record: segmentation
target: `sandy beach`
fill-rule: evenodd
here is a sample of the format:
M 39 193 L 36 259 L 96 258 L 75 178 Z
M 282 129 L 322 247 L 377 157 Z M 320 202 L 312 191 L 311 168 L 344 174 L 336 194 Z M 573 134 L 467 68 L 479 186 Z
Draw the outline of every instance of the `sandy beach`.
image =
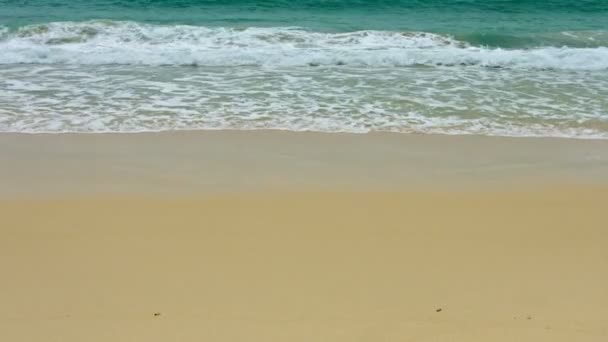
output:
M 0 271 L 0 341 L 499 341 L 607 341 L 608 335 L 608 230 L 606 211 L 608 200 L 608 141 L 389 134 L 337 134 L 221 131 L 135 134 L 0 134 Z

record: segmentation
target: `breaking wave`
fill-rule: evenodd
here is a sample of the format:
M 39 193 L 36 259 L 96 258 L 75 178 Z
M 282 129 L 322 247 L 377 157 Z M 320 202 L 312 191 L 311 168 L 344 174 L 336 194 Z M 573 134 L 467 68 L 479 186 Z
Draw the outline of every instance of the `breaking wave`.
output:
M 364 31 L 341 33 L 314 32 L 294 27 L 268 28 L 232 28 L 177 25 L 157 25 L 116 21 L 90 21 L 86 22 L 60 22 L 25 26 L 15 29 L 0 27 L 0 64 L 127 65 L 256 66 L 313 66 L 336 65 L 396 67 L 419 66 L 470 66 L 525 69 L 586 70 L 608 70 L 608 46 L 578 47 L 541 46 L 528 48 L 494 48 L 476 44 L 445 35 L 423 32 Z M 605 35 L 587 33 L 578 39 L 573 33 L 564 32 L 564 39 L 603 40 Z

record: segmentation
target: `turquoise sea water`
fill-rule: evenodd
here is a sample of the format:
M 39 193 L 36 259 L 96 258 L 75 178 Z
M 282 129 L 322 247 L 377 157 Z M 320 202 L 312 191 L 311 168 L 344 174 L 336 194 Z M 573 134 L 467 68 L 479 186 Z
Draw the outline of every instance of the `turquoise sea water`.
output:
M 183 0 L 177 1 L 77 0 L 0 0 L 0 131 L 41 132 L 121 132 L 182 129 L 273 129 L 356 132 L 381 131 L 429 133 L 608 138 L 608 0 L 424 0 L 263 0 Z

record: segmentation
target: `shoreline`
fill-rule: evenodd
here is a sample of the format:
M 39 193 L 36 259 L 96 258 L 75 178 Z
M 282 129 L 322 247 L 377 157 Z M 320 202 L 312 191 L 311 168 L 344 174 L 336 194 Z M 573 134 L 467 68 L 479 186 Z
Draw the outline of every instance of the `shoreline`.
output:
M 608 183 L 608 140 L 579 140 L 555 138 L 516 138 L 442 135 L 301 133 L 278 131 L 190 131 L 184 132 L 122 134 L 60 134 L 56 135 L 0 134 L 0 164 L 7 166 L 0 170 L 0 197 L 84 194 L 162 194 L 183 195 L 204 193 L 278 191 L 383 191 L 465 189 L 528 187 L 550 186 L 554 184 L 591 185 Z
M 415 132 L 377 131 L 356 132 L 338 131 L 291 130 L 289 129 L 228 129 L 220 128 L 216 129 L 208 128 L 203 128 L 199 129 L 179 129 L 132 131 L 91 132 L 63 131 L 59 132 L 49 131 L 31 132 L 25 131 L 21 132 L 17 131 L 1 131 L 0 135 L 46 135 L 50 136 L 55 135 L 138 135 L 161 134 L 196 134 L 219 133 L 239 133 L 286 134 L 309 135 L 374 135 L 418 136 L 441 137 L 465 137 L 483 139 L 487 138 L 492 139 L 515 139 L 560 140 L 589 141 L 595 141 L 599 142 L 608 140 L 608 138 L 585 137 L 569 136 L 511 135 L 496 135 L 478 134 L 470 133 L 466 134 L 462 133 L 437 133 Z

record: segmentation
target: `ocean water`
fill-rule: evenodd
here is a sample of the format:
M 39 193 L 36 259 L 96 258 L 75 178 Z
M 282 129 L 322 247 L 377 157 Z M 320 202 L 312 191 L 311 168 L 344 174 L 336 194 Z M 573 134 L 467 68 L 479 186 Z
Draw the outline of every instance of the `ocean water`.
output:
M 608 139 L 608 0 L 290 0 L 89 0 L 0 0 L 0 132 L 129 132 L 200 129 L 277 129 L 298 131 L 353 132 L 388 131 L 392 132 L 526 136 L 546 136 Z

